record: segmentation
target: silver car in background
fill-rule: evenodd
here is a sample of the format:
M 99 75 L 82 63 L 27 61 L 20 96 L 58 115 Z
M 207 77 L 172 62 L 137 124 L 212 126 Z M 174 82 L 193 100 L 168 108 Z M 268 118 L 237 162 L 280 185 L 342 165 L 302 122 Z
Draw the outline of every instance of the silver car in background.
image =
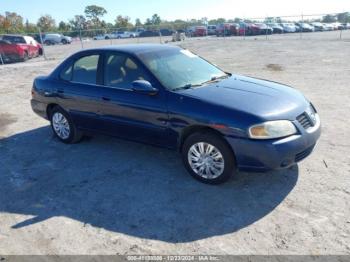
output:
M 47 45 L 64 44 L 71 44 L 72 40 L 72 38 L 68 36 L 65 36 L 61 34 L 56 34 L 52 33 L 54 34 L 45 34 L 43 41 L 43 43 Z
M 297 31 L 296 25 L 293 23 L 282 23 L 279 25 L 281 25 L 285 33 L 293 33 Z

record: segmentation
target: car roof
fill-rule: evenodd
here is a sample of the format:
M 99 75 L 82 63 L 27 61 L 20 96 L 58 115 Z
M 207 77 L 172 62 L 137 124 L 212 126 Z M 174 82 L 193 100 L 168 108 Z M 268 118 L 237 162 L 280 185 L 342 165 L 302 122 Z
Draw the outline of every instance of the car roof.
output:
M 0 36 L 5 37 L 3 36 L 10 37 L 25 37 L 23 35 L 15 34 L 1 34 Z
M 108 46 L 97 48 L 90 49 L 88 50 L 99 51 L 118 51 L 131 54 L 139 54 L 148 52 L 152 51 L 153 52 L 168 50 L 181 49 L 177 46 L 162 44 L 126 44 L 124 45 L 116 45 Z M 85 49 L 83 52 L 86 51 Z

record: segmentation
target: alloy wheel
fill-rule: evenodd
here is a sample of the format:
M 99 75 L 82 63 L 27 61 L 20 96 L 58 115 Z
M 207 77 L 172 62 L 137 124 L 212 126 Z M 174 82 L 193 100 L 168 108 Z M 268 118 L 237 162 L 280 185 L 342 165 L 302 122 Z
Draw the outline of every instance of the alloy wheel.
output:
M 59 112 L 55 112 L 52 117 L 52 122 L 53 128 L 58 137 L 65 140 L 69 138 L 70 134 L 70 126 L 68 121 L 64 115 Z
M 208 179 L 214 179 L 219 177 L 224 172 L 225 164 L 223 156 L 219 149 L 212 145 L 208 143 L 204 142 L 200 142 L 191 146 L 188 152 L 188 161 L 192 169 L 195 173 L 203 178 Z

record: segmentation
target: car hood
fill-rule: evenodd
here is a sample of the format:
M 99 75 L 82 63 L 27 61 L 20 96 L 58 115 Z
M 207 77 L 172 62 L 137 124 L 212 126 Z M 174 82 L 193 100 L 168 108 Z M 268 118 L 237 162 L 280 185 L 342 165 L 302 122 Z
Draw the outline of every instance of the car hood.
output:
M 212 104 L 223 106 L 231 109 L 237 112 L 244 112 L 255 116 L 264 120 L 270 120 L 285 119 L 294 120 L 299 115 L 304 112 L 309 105 L 309 103 L 300 92 L 288 86 L 274 82 L 248 77 L 236 75 L 232 75 L 230 78 L 214 83 L 197 88 L 184 90 L 180 92 L 181 94 Z

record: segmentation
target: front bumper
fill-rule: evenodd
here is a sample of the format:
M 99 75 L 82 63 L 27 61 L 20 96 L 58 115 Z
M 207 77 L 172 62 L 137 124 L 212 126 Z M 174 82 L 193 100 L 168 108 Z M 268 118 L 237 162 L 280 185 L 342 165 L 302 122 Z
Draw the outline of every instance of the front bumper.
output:
M 319 117 L 315 126 L 306 130 L 296 121 L 294 123 L 299 130 L 299 133 L 285 138 L 269 140 L 260 140 L 226 137 L 234 152 L 236 157 L 236 164 L 240 170 L 251 171 L 263 171 L 287 168 L 306 158 L 313 150 L 321 134 L 321 127 Z
M 2 53 L 1 56 L 2 54 L 2 59 L 5 63 L 18 62 L 23 60 L 23 56 L 22 58 L 19 54 L 15 53 L 8 53 L 6 54 Z

